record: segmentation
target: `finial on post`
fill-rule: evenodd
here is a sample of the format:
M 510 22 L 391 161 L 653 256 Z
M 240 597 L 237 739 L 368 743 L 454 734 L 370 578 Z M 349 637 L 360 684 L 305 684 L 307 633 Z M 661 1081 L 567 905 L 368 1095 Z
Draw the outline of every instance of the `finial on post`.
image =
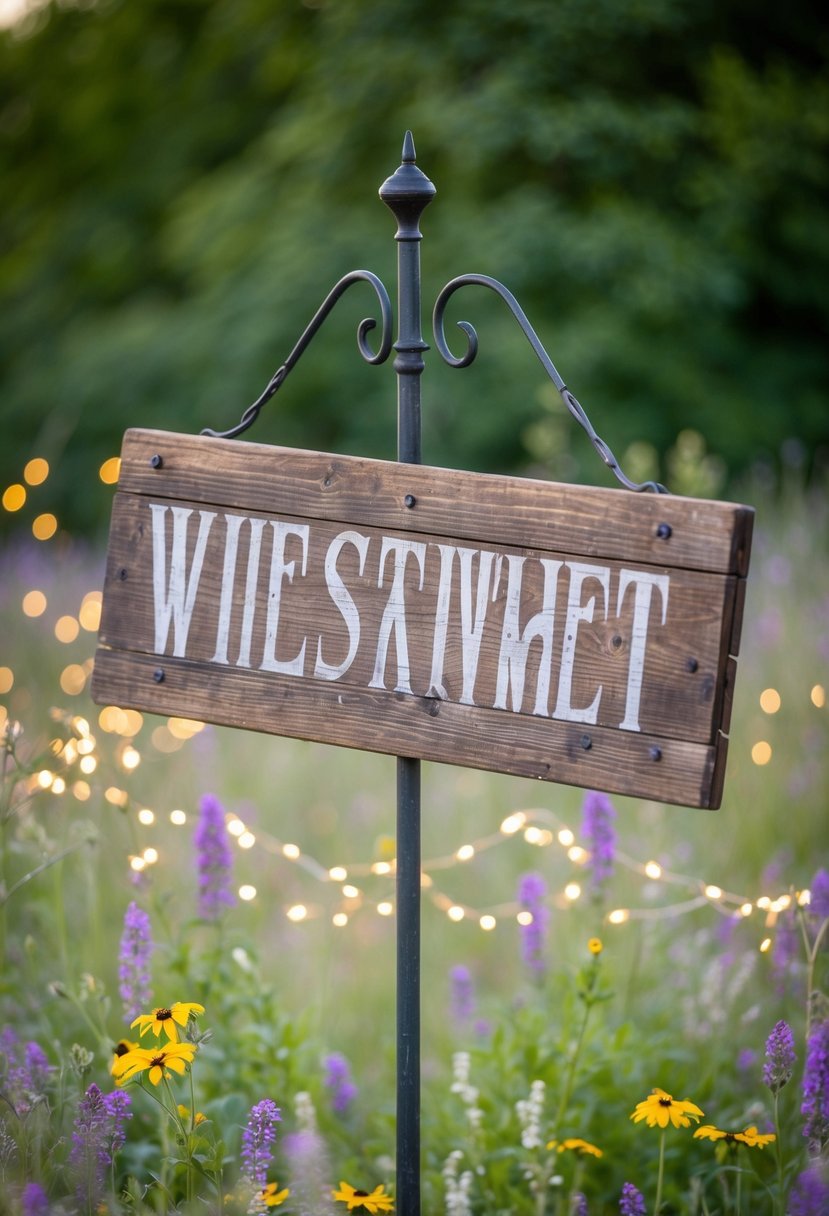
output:
M 381 186 L 379 192 L 380 197 L 393 213 L 398 222 L 397 240 L 419 240 L 422 235 L 419 229 L 418 221 L 425 207 L 430 203 L 436 192 L 435 186 L 417 166 L 414 141 L 411 131 L 407 131 L 404 137 L 401 166 Z

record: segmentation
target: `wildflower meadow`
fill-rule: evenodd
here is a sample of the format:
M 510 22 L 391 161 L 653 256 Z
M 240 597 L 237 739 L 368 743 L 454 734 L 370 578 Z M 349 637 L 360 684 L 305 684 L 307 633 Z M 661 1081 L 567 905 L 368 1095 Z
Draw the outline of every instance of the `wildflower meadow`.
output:
M 41 541 L 9 540 L 0 560 L 0 757 L 0 1213 L 4 1216 L 283 1212 L 301 1216 L 395 1212 L 394 759 L 94 705 L 88 695 L 103 576 L 103 551 L 58 532 Z M 827 496 L 788 468 L 778 484 L 757 478 L 740 495 L 758 509 L 723 808 L 712 813 L 430 764 L 423 773 L 423 1212 L 451 1216 L 819 1216 L 829 1212 L 829 830 L 827 826 L 829 611 Z

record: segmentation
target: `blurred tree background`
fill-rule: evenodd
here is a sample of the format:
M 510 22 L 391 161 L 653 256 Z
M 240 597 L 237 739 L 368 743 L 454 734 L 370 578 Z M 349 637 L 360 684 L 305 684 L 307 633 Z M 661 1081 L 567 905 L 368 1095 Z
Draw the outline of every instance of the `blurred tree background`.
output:
M 776 461 L 786 440 L 811 471 L 827 458 L 829 228 L 825 221 L 829 128 L 829 31 L 816 5 L 797 0 L 780 7 L 737 0 L 429 0 L 141 0 L 62 0 L 33 8 L 0 36 L 1 236 L 0 488 L 19 480 L 26 459 L 46 456 L 52 467 L 48 502 L 63 527 L 94 533 L 105 524 L 109 501 L 95 474 L 130 425 L 188 431 L 231 426 L 259 393 L 338 276 L 360 265 L 381 274 L 394 297 L 394 220 L 377 198 L 377 187 L 398 165 L 404 131 L 414 130 L 419 162 L 439 191 L 423 219 L 424 335 L 433 299 L 446 279 L 471 270 L 500 278 L 515 293 L 560 370 L 602 434 L 635 476 L 658 474 L 675 491 L 727 490 L 750 464 Z M 468 287 L 452 301 L 450 320 L 472 320 L 482 341 L 477 363 L 463 372 L 446 367 L 433 350 L 424 375 L 424 459 L 430 463 L 612 484 L 586 439 L 566 413 L 512 319 L 492 293 Z M 358 320 L 377 311 L 370 288 L 350 290 L 247 439 L 393 458 L 396 393 L 391 360 L 378 370 L 361 361 L 353 339 Z M 703 447 L 722 463 L 701 465 Z M 711 472 L 696 485 L 688 467 Z

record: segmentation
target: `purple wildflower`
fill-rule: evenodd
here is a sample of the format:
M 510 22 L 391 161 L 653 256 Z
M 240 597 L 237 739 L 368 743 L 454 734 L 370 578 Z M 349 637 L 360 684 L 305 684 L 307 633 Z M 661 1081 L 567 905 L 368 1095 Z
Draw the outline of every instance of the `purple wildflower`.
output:
M 49 1206 L 47 1194 L 41 1185 L 36 1182 L 30 1182 L 25 1185 L 21 1194 L 21 1216 L 49 1216 Z
M 829 918 L 829 873 L 826 869 L 820 868 L 815 875 L 810 888 L 810 902 L 808 908 L 810 914 L 821 920 Z
M 151 996 L 150 977 L 150 962 L 153 946 L 149 916 L 132 900 L 125 911 L 119 954 L 119 993 L 122 1000 L 125 1020 L 130 1023 L 149 1006 Z
M 767 1040 L 765 1048 L 765 1061 L 763 1069 L 763 1081 L 775 1094 L 791 1079 L 796 1059 L 793 1034 L 788 1024 L 781 1020 L 774 1027 Z
M 739 1072 L 746 1073 L 752 1070 L 757 1060 L 757 1054 L 753 1049 L 747 1048 L 742 1048 L 738 1054 L 736 1062 L 736 1067 Z
M 788 1216 L 824 1216 L 829 1209 L 829 1182 L 816 1164 L 798 1176 L 790 1195 L 787 1210 Z
M 607 794 L 590 790 L 585 794 L 583 805 L 582 835 L 590 849 L 591 857 L 590 862 L 591 884 L 595 891 L 613 874 L 616 837 L 614 823 L 616 812 Z
M 771 959 L 771 969 L 776 989 L 779 995 L 784 995 L 791 986 L 792 973 L 799 951 L 800 939 L 794 912 L 790 911 L 779 915 Z
M 474 987 L 471 973 L 465 965 L 459 964 L 452 967 L 449 974 L 450 984 L 450 1008 L 453 1019 L 457 1022 L 462 1024 L 468 1022 L 473 1015 L 475 1007 L 475 1000 Z
M 126 1137 L 126 1123 L 132 1116 L 130 1095 L 122 1090 L 117 1090 L 104 1095 L 103 1101 L 107 1111 L 109 1122 L 107 1131 L 109 1156 L 112 1160 L 124 1144 Z
M 241 1152 L 242 1172 L 245 1181 L 255 1189 L 261 1189 L 266 1185 L 268 1168 L 273 1157 L 272 1148 L 276 1138 L 276 1123 L 282 1120 L 280 1111 L 272 1100 L 264 1099 L 251 1108 L 246 1126 L 243 1131 Z
M 549 916 L 549 911 L 544 902 L 546 894 L 546 882 L 540 874 L 531 872 L 520 877 L 517 898 L 524 912 L 529 914 L 530 918 L 526 924 L 521 924 L 521 945 L 523 962 L 536 974 L 542 973 L 546 967 L 543 955 L 546 926 Z
M 810 1151 L 818 1153 L 829 1139 L 829 1021 L 822 1021 L 813 1028 L 808 1039 L 803 1081 L 803 1100 L 800 1111 L 805 1121 L 803 1134 L 809 1141 Z
M 631 1183 L 624 1182 L 622 1189 L 619 1206 L 620 1216 L 645 1216 L 646 1211 L 644 1198 L 639 1190 Z
M 77 1179 L 77 1196 L 81 1206 L 90 1211 L 94 1210 L 101 1198 L 105 1175 L 112 1159 L 107 1142 L 109 1116 L 102 1092 L 97 1085 L 92 1083 L 78 1104 L 73 1130 L 70 1164 Z
M 335 1216 L 335 1206 L 331 1198 L 331 1171 L 324 1141 L 317 1131 L 305 1129 L 286 1136 L 282 1142 L 282 1151 L 287 1163 L 291 1210 L 299 1216 Z
M 194 844 L 197 851 L 197 864 L 199 899 L 199 915 L 210 922 L 218 919 L 224 906 L 230 906 L 235 902 L 230 890 L 232 855 L 226 831 L 224 812 L 217 798 L 212 795 L 206 795 L 201 799 L 199 818 L 194 834 Z
M 22 1046 L 13 1028 L 7 1026 L 0 1034 L 0 1051 L 3 1057 L 0 1073 L 16 1113 L 21 1117 L 27 1114 L 45 1093 L 49 1074 L 53 1070 L 39 1044 L 31 1040 Z
M 571 1198 L 571 1216 L 589 1216 L 587 1200 L 585 1195 L 581 1192 L 574 1192 Z
M 351 1077 L 349 1063 L 343 1055 L 335 1052 L 326 1056 L 323 1062 L 326 1073 L 324 1084 L 331 1092 L 331 1107 L 336 1114 L 343 1115 L 347 1112 L 350 1105 L 357 1095 L 358 1089 Z

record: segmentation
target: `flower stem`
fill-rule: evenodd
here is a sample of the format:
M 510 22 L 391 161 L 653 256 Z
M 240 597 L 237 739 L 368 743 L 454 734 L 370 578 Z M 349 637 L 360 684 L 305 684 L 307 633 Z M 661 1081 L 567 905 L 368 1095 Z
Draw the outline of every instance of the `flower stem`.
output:
M 783 1216 L 784 1210 L 784 1184 L 782 1151 L 780 1133 L 779 1108 L 779 1089 L 774 1091 L 774 1110 L 773 1117 L 775 1133 L 775 1149 L 777 1169 L 777 1179 L 778 1183 L 777 1192 L 776 1210 Z
M 654 1207 L 654 1216 L 659 1216 L 659 1211 L 661 1206 L 663 1185 L 665 1141 L 666 1135 L 665 1129 L 661 1131 L 660 1141 L 656 1197 Z
M 558 1108 L 552 1128 L 551 1138 L 556 1140 L 559 1136 L 560 1126 L 568 1108 L 574 1082 L 581 1049 L 583 1044 L 593 1002 L 586 1000 L 580 1029 L 576 1045 L 570 1060 Z

